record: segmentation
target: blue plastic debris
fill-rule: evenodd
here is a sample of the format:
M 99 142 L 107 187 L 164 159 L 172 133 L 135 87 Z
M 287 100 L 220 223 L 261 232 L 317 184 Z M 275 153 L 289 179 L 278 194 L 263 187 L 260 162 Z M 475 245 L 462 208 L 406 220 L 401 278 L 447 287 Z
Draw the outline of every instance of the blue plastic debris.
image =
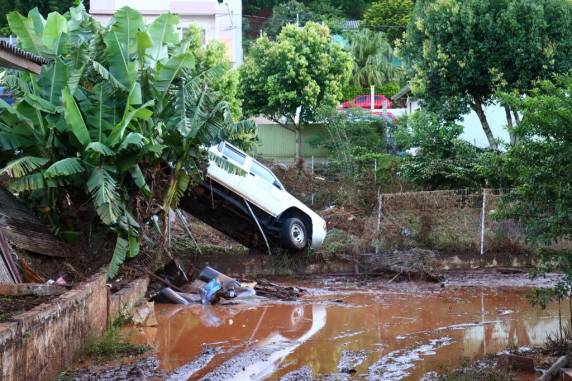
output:
M 218 298 L 218 294 L 220 290 L 221 292 L 222 286 L 221 284 L 216 278 L 211 280 L 202 287 L 199 291 L 201 298 L 201 304 L 205 305 L 214 303 Z

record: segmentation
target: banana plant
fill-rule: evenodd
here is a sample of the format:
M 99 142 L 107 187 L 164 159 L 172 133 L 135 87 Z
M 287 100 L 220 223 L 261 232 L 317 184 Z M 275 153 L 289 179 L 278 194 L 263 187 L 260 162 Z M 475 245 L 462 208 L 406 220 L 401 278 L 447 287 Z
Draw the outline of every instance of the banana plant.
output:
M 46 20 L 34 9 L 26 17 L 14 11 L 8 15 L 8 21 L 22 48 L 51 59 L 38 76 L 26 73 L 11 73 L 3 80 L 18 96 L 17 102 L 11 106 L 0 100 L 0 149 L 6 158 L 0 173 L 10 179 L 10 189 L 23 197 L 39 193 L 62 201 L 72 192 L 78 192 L 88 199 L 101 224 L 118 234 L 113 256 L 108 269 L 108 277 L 114 277 L 123 261 L 140 253 L 141 217 L 136 211 L 134 199 L 160 205 L 164 214 L 174 207 L 190 186 L 200 179 L 205 158 L 204 148 L 219 141 L 229 131 L 237 131 L 227 101 L 209 86 L 209 78 L 221 71 L 215 65 L 197 75 L 195 68 L 194 35 L 180 36 L 176 27 L 180 20 L 175 14 L 163 14 L 148 25 L 139 12 L 127 7 L 118 10 L 108 26 L 102 26 L 91 18 L 81 4 L 63 15 L 50 13 Z M 148 186 L 148 180 L 155 168 L 164 168 L 168 186 L 158 190 Z

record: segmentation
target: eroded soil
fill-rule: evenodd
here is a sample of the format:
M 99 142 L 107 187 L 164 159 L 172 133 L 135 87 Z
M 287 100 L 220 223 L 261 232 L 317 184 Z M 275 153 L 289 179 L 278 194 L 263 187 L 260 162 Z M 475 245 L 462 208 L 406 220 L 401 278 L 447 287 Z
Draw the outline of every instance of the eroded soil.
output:
M 31 309 L 43 303 L 47 303 L 55 297 L 45 296 L 38 296 L 31 295 L 27 296 L 4 296 L 0 297 L 0 323 L 5 322 L 11 321 L 13 317 L 23 312 Z

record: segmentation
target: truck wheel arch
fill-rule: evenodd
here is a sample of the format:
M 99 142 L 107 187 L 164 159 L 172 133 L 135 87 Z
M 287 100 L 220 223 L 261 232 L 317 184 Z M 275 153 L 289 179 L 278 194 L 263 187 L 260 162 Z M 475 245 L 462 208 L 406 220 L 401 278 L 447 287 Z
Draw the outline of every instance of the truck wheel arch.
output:
M 282 222 L 289 218 L 299 218 L 304 224 L 309 235 L 309 242 L 311 242 L 312 235 L 313 231 L 313 227 L 311 218 L 305 213 L 301 210 L 295 207 L 292 207 L 282 212 L 278 219 L 279 222 Z

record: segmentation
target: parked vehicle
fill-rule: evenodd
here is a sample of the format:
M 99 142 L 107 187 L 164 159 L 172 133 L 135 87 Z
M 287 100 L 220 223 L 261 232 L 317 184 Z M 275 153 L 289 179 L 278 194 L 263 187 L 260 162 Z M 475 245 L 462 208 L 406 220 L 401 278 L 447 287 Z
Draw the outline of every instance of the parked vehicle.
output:
M 321 246 L 326 236 L 326 222 L 317 214 L 289 193 L 271 170 L 233 145 L 223 141 L 219 145 L 211 147 L 208 152 L 209 162 L 205 181 L 181 201 L 182 208 L 212 226 L 249 247 L 264 247 L 264 241 L 260 239 L 261 229 L 269 240 L 293 251 L 301 251 L 308 247 L 315 249 Z
M 342 103 L 342 108 L 347 108 L 360 107 L 366 109 L 371 109 L 371 95 L 367 94 L 363 94 L 355 97 L 351 100 L 346 101 Z M 384 102 L 387 102 L 387 107 L 388 109 L 392 108 L 392 101 L 388 98 L 383 95 L 379 94 L 374 94 L 374 109 L 379 109 L 383 108 Z

